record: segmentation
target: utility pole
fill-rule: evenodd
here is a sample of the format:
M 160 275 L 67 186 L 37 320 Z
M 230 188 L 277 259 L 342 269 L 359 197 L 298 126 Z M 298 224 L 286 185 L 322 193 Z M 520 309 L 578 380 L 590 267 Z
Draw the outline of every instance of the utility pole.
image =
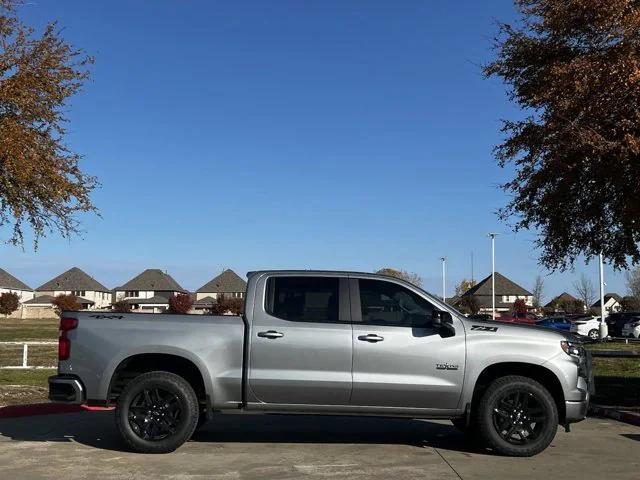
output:
M 600 299 L 601 311 L 599 327 L 599 338 L 602 339 L 606 337 L 608 332 L 606 331 L 608 330 L 606 325 L 605 320 L 607 312 L 606 312 L 604 296 L 605 296 L 604 289 L 605 284 L 604 279 L 604 269 L 603 256 L 601 252 L 599 255 L 599 271 L 600 293 Z
M 446 303 L 446 257 L 441 257 L 442 265 L 442 293 L 443 303 Z
M 495 238 L 499 233 L 492 233 L 487 234 L 491 239 L 492 261 L 492 319 L 496 319 L 495 312 L 495 255 Z

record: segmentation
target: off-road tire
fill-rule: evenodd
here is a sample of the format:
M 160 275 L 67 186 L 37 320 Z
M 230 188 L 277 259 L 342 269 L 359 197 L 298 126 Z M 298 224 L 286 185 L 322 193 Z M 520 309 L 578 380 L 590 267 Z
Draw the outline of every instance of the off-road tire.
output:
M 513 375 L 499 378 L 492 382 L 484 393 L 478 406 L 476 417 L 477 432 L 485 446 L 502 455 L 518 457 L 526 457 L 535 455 L 547 448 L 554 438 L 558 427 L 558 411 L 555 401 L 547 389 L 537 381 L 527 377 Z M 498 408 L 499 402 L 507 395 L 516 394 L 521 392 L 534 399 L 536 404 L 541 411 L 538 415 L 545 419 L 534 426 L 537 431 L 537 436 L 526 443 L 516 445 L 505 439 L 499 432 L 494 419 L 494 409 Z
M 117 427 L 123 439 L 131 450 L 142 453 L 166 453 L 174 451 L 189 439 L 195 430 L 199 419 L 199 408 L 197 396 L 189 383 L 181 377 L 172 373 L 161 371 L 154 371 L 137 376 L 127 384 L 117 401 L 115 413 L 115 419 Z M 152 390 L 157 388 L 174 395 L 179 408 L 179 419 L 176 423 L 175 431 L 164 438 L 156 440 L 145 439 L 136 433 L 129 420 L 129 415 L 131 404 L 137 396 L 146 390 Z

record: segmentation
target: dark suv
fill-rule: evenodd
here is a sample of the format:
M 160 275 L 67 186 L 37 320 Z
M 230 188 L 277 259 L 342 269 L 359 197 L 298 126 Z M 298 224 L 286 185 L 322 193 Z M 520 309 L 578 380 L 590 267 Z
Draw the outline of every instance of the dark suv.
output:
M 613 337 L 618 337 L 622 336 L 622 329 L 625 323 L 627 323 L 634 319 L 640 320 L 640 312 L 616 312 L 618 313 L 613 313 L 607 316 L 605 320 L 608 326 L 608 334 Z

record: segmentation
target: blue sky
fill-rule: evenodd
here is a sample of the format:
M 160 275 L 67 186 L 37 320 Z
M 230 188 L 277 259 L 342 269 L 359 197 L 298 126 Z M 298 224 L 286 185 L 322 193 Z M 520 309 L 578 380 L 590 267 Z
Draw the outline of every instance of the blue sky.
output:
M 47 20 L 58 19 L 66 39 L 96 57 L 92 80 L 70 105 L 69 145 L 85 156 L 82 167 L 102 181 L 93 198 L 103 216 L 84 218 L 84 236 L 67 241 L 53 236 L 43 240 L 38 251 L 1 246 L 2 266 L 35 287 L 71 266 L 79 266 L 110 287 L 121 284 L 146 267 L 167 269 L 185 288 L 196 289 L 226 266 L 243 275 L 248 270 L 274 268 L 307 268 L 371 270 L 390 265 L 423 275 L 427 289 L 440 293 L 440 256 L 448 257 L 448 289 L 470 273 L 470 255 L 474 254 L 476 279 L 490 274 L 489 231 L 502 232 L 497 241 L 497 270 L 529 289 L 539 271 L 533 233 L 513 234 L 494 214 L 508 199 L 496 186 L 511 174 L 497 167 L 490 151 L 499 140 L 500 119 L 521 115 L 507 100 L 500 81 L 483 79 L 479 66 L 490 58 L 496 19 L 511 20 L 516 15 L 510 0 L 482 2 L 408 1 L 244 1 L 30 2 L 20 10 L 27 21 L 39 29 Z M 547 277 L 546 299 L 571 287 L 573 280 L 584 270 L 597 284 L 597 265 L 593 263 Z M 608 291 L 624 292 L 624 276 L 607 270 Z

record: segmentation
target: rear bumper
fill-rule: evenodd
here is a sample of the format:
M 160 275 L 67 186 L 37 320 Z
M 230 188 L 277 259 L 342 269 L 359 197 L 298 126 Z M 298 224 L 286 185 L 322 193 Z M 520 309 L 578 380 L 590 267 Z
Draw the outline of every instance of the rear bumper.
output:
M 85 403 L 86 399 L 85 394 L 85 390 L 83 385 L 79 378 L 69 375 L 57 375 L 48 378 L 49 389 L 49 393 L 48 397 L 51 401 L 59 403 L 76 404 L 80 404 Z

